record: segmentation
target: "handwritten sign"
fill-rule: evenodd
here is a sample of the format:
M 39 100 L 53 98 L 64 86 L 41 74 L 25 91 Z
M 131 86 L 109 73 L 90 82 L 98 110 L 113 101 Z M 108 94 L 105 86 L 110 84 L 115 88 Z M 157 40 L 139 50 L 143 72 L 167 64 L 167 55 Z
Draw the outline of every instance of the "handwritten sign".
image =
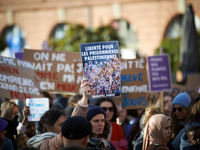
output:
M 52 92 L 69 92 L 74 93 L 75 86 L 74 85 L 75 81 L 74 76 L 74 63 L 73 63 L 75 59 L 81 59 L 80 57 L 80 53 L 74 52 L 62 52 L 52 51 L 36 50 L 32 50 L 24 49 L 24 59 L 30 61 L 37 75 L 40 79 L 40 86 L 39 84 L 40 90 L 42 90 Z
M 120 96 L 121 90 L 120 91 L 121 83 L 121 72 L 120 67 L 119 52 L 118 41 L 109 41 L 107 42 L 100 42 L 88 43 L 80 44 L 80 49 L 82 58 L 84 77 L 89 79 L 89 81 L 92 85 L 92 94 L 94 98 L 108 96 Z
M 150 92 L 168 91 L 172 90 L 171 89 L 171 72 L 170 68 L 168 55 L 157 55 L 159 56 L 155 56 L 147 57 L 148 63 L 149 83 L 149 88 Z
M 41 117 L 45 112 L 49 110 L 49 99 L 47 98 L 34 98 L 30 99 L 26 99 L 26 106 L 29 106 L 30 110 L 30 116 L 28 116 L 28 121 L 39 121 Z
M 140 58 L 136 59 L 121 59 L 121 82 L 122 86 L 121 87 L 122 96 L 121 100 L 122 102 L 122 106 L 127 109 L 132 109 L 145 108 L 147 105 L 147 93 L 148 91 L 147 86 L 147 82 L 146 63 L 146 59 L 144 58 Z
M 82 61 L 80 60 L 78 60 L 74 62 L 74 66 L 75 74 L 74 72 L 75 80 L 75 88 L 74 92 L 77 93 L 82 94 L 80 90 L 80 88 L 81 82 L 84 77 L 83 74 L 83 70 Z
M 1 57 L 0 55 L 0 97 L 7 98 L 12 98 L 21 100 L 25 100 L 26 98 L 39 97 L 40 93 L 39 92 L 39 88 L 35 78 L 35 74 L 31 64 L 30 62 L 17 59 L 10 58 L 6 57 Z

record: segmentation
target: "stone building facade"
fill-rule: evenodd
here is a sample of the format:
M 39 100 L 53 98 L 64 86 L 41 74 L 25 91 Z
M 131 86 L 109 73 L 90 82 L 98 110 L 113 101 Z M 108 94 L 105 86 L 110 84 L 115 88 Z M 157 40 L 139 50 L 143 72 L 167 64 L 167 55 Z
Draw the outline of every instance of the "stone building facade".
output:
M 94 28 L 103 25 L 110 24 L 113 20 L 122 19 L 129 23 L 137 40 L 134 46 L 129 47 L 136 49 L 141 56 L 150 56 L 154 54 L 154 50 L 159 47 L 160 44 L 170 23 L 176 16 L 185 13 L 185 6 L 190 3 L 192 4 L 195 14 L 200 18 L 200 0 L 137 0 L 0 0 L 0 34 L 8 25 L 16 25 L 20 27 L 26 40 L 27 46 L 32 49 L 41 49 L 41 46 L 44 40 L 48 40 L 53 29 L 58 23 L 72 23 L 81 24 L 85 26 Z

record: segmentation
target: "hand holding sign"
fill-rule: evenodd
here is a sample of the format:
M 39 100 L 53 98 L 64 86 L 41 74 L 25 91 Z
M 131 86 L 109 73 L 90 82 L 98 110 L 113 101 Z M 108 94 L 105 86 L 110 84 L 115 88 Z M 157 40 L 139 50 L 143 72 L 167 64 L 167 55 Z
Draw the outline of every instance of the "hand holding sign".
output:
M 91 93 L 91 85 L 88 81 L 89 79 L 84 78 L 81 82 L 81 88 L 80 86 L 81 90 L 83 96 L 80 102 L 82 105 L 87 106 L 89 96 Z
M 92 86 L 88 81 L 89 79 L 84 78 L 81 82 L 81 89 L 83 97 L 88 98 L 89 98 L 89 96 L 91 93 L 91 86 Z
M 23 124 L 25 126 L 28 120 L 28 117 L 30 114 L 29 106 L 25 106 L 22 111 L 23 115 L 22 125 Z
M 49 110 L 49 99 L 47 98 L 34 98 L 30 99 L 26 99 L 26 105 L 29 106 L 30 110 L 30 116 L 28 116 L 28 121 L 39 121 L 41 116 L 48 110 Z M 25 109 L 24 112 L 25 114 L 29 112 Z

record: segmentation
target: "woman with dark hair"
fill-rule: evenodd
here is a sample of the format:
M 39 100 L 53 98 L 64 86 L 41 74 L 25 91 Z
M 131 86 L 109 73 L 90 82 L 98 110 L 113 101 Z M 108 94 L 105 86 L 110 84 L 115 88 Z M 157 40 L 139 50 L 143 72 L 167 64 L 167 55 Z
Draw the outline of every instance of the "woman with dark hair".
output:
M 191 101 L 191 99 L 189 95 L 188 96 L 187 92 L 183 92 L 183 93 L 178 94 L 174 99 L 172 103 L 172 107 L 171 120 L 172 138 L 173 141 L 177 135 L 182 128 L 184 128 L 187 115 L 187 113 L 188 109 L 187 109 Z
M 47 149 L 47 148 L 46 142 L 43 141 L 49 138 L 52 138 L 56 136 L 57 136 L 58 140 L 56 141 L 61 142 L 62 142 L 61 137 L 56 135 L 60 134 L 61 130 L 62 124 L 66 119 L 64 112 L 60 110 L 56 109 L 51 109 L 49 110 L 43 114 L 38 123 L 38 127 L 37 129 L 40 134 L 38 134 L 34 136 L 28 140 L 27 145 L 30 146 L 34 147 L 38 149 Z
M 109 98 L 105 97 L 107 98 L 101 98 L 96 101 L 95 105 L 99 106 L 105 111 L 106 115 L 106 121 L 109 123 L 110 127 L 110 133 L 108 135 L 107 140 L 111 142 L 115 147 L 116 149 L 120 149 L 125 150 L 128 148 L 128 143 L 124 134 L 121 126 L 117 124 L 116 123 L 116 118 L 118 117 L 118 113 L 117 108 L 113 100 Z
M 86 149 L 94 149 L 98 148 L 100 150 L 115 150 L 115 147 L 108 141 L 104 139 L 107 138 L 107 137 L 109 133 L 109 125 L 106 121 L 106 115 L 104 111 L 101 107 L 94 105 L 89 105 L 89 107 L 87 109 L 87 114 L 86 119 L 91 122 L 92 128 L 92 132 L 89 137 L 88 142 L 86 146 Z
M 196 98 L 190 102 L 189 106 L 188 107 L 187 115 L 186 119 L 186 123 L 185 127 L 181 130 L 172 143 L 173 146 L 175 150 L 183 149 L 188 146 L 190 146 L 190 143 L 186 144 L 188 143 L 182 143 L 184 140 L 185 133 L 188 128 L 193 125 L 197 125 L 200 126 L 200 116 L 199 118 L 200 114 L 200 97 L 198 97 Z

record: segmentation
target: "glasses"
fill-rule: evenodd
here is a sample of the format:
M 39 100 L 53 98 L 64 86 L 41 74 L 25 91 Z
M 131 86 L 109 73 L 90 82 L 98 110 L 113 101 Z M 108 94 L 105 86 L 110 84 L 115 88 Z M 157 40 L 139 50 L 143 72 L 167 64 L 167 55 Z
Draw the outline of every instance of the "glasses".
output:
M 114 108 L 113 110 L 113 107 L 102 107 L 102 108 L 106 113 L 108 109 L 110 111 L 108 112 L 113 112 Z
M 180 112 L 182 112 L 183 108 L 181 107 L 176 107 L 178 108 L 174 107 L 173 107 L 172 111 L 175 112 L 178 110 Z

